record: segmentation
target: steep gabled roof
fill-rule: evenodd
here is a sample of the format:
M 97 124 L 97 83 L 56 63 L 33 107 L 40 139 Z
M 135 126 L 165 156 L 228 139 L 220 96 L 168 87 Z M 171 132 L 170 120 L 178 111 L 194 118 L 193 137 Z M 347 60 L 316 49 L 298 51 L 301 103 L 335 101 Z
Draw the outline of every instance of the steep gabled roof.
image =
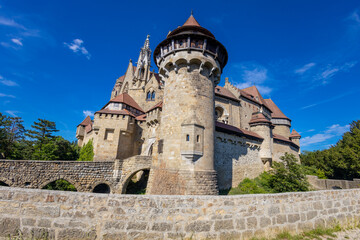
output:
M 125 103 L 125 104 L 130 106 L 142 112 L 144 112 L 143 110 L 136 102 L 128 93 L 122 93 L 109 101 L 103 108 L 107 106 L 108 104 L 112 102 L 121 103 Z
M 246 95 L 249 96 L 254 100 L 258 102 L 266 107 L 271 111 L 270 107 L 267 104 L 261 95 L 256 87 L 257 86 L 253 86 L 243 89 L 242 90 L 243 94 L 245 92 Z
M 240 136 L 251 137 L 249 138 L 254 138 L 257 140 L 263 140 L 263 138 L 256 133 L 254 132 L 243 129 L 238 128 L 234 126 L 230 125 L 220 122 L 216 121 L 215 123 L 216 131 L 218 131 L 233 134 Z
M 124 75 L 120 77 L 115 81 L 118 82 L 123 82 L 125 78 L 125 75 Z
M 217 86 L 215 88 L 215 93 L 216 95 L 231 99 L 237 101 L 239 101 L 233 93 L 227 89 L 223 87 Z
M 92 123 L 92 121 L 90 117 L 91 116 L 87 116 L 78 126 L 82 125 L 80 126 L 86 126 Z
M 161 101 L 159 102 L 152 107 L 148 110 L 145 112 L 149 112 L 157 108 L 162 108 L 163 104 L 163 101 Z
M 265 99 L 265 101 L 270 108 L 270 109 L 272 112 L 271 117 L 272 115 L 272 118 L 286 119 L 290 120 L 279 108 L 271 99 Z
M 295 138 L 296 137 L 301 138 L 301 135 L 294 129 L 293 129 L 290 135 L 290 138 Z

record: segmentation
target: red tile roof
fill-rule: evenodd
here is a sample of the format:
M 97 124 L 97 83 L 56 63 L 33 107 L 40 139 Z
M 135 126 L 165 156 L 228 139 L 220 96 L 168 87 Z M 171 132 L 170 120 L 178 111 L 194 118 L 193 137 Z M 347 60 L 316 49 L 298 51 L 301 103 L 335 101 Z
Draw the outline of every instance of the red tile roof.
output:
M 184 26 L 196 26 L 200 27 L 200 25 L 197 21 L 193 16 L 192 13 L 191 15 L 186 21 L 183 25 Z
M 243 136 L 257 139 L 258 140 L 263 140 L 263 138 L 254 132 L 238 128 L 234 126 L 219 122 L 216 121 L 215 123 L 216 131 L 217 131 L 234 134 L 241 136 Z
M 102 110 L 95 112 L 97 113 L 108 114 L 123 115 L 128 115 L 134 117 L 136 116 L 130 112 L 129 111 L 125 109 L 119 110 L 114 110 L 104 109 L 100 109 Z
M 146 114 L 142 114 L 142 115 L 137 116 L 135 119 L 139 121 L 146 121 Z
M 271 116 L 273 117 L 271 118 L 275 118 L 286 119 L 290 120 L 278 107 L 271 99 L 264 99 L 267 104 L 270 108 L 270 109 L 272 112 Z
M 243 93 L 249 97 L 249 96 L 254 100 L 258 102 L 266 107 L 271 111 L 270 107 L 267 104 L 264 100 L 263 98 L 256 87 L 257 86 L 253 86 L 243 89 L 242 90 Z
M 148 110 L 145 112 L 149 112 L 157 108 L 162 108 L 163 104 L 163 101 L 161 101 L 159 102 Z
M 276 140 L 280 141 L 285 142 L 295 147 L 299 148 L 300 147 L 289 139 L 283 136 L 277 134 L 273 134 L 274 141 L 275 140 Z
M 109 103 L 112 102 L 120 103 L 124 103 L 142 112 L 144 112 L 143 110 L 136 102 L 128 93 L 122 93 L 109 101 Z M 107 105 L 106 103 L 105 107 Z
M 81 125 L 82 126 L 86 126 L 92 123 L 92 121 L 90 117 L 91 116 L 87 116 L 78 126 Z
M 254 114 L 253 113 L 251 120 L 250 119 L 249 124 L 258 123 L 266 123 L 271 124 L 271 121 L 268 120 L 263 114 L 264 113 L 259 113 L 261 112 Z
M 90 124 L 86 126 L 85 125 L 85 129 L 86 133 L 89 133 L 92 129 L 92 123 Z
M 301 135 L 294 129 L 293 129 L 290 135 L 290 138 L 298 137 L 301 138 Z
M 125 75 L 124 75 L 120 77 L 115 81 L 118 82 L 123 82 L 125 77 Z
M 231 99 L 237 101 L 239 101 L 233 93 L 227 89 L 223 87 L 217 86 L 215 88 L 215 93 L 216 95 Z

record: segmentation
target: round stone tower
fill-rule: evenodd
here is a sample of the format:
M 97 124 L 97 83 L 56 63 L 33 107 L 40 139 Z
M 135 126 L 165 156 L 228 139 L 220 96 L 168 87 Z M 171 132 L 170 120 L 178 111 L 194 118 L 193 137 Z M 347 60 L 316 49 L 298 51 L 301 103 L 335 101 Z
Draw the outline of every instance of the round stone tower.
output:
M 165 83 L 161 124 L 161 134 L 162 152 L 159 151 L 158 159 L 153 162 L 150 184 L 151 194 L 218 194 L 217 177 L 214 168 L 214 133 L 215 129 L 214 106 L 214 88 L 219 82 L 222 71 L 227 62 L 228 56 L 225 47 L 217 41 L 212 33 L 199 25 L 192 14 L 183 26 L 177 28 L 168 34 L 166 39 L 157 46 L 154 52 L 154 60 Z

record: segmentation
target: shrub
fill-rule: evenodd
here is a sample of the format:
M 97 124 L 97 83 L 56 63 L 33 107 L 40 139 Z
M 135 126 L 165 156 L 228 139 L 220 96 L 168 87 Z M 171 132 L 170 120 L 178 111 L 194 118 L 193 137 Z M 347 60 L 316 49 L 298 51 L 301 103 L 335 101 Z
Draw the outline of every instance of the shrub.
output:
M 90 140 L 80 149 L 80 152 L 78 161 L 93 161 L 94 154 L 93 149 L 93 142 L 94 141 Z

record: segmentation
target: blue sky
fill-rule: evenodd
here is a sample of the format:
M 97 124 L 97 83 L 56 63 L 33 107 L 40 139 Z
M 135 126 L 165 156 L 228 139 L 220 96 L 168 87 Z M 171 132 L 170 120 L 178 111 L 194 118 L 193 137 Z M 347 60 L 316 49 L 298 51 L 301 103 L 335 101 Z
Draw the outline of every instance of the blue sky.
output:
M 0 0 L 0 112 L 23 117 L 27 128 L 38 118 L 45 118 L 56 122 L 59 134 L 70 140 L 75 140 L 76 125 L 84 119 L 84 113 L 97 111 L 108 101 L 116 78 L 124 74 L 130 58 L 136 60 L 147 34 L 151 34 L 150 41 L 152 50 L 165 38 L 167 33 L 185 22 L 193 8 L 195 17 L 202 26 L 210 30 L 228 50 L 229 60 L 222 75 L 221 86 L 226 76 L 239 87 L 257 86 L 265 98 L 271 98 L 293 122 L 293 126 L 302 136 L 302 150 L 324 149 L 337 142 L 351 121 L 360 119 L 359 97 L 360 93 L 360 46 L 360 1 L 341 1 L 269 1 L 250 0 L 246 1 L 186 1 L 180 2 L 128 1 L 78 1 Z

